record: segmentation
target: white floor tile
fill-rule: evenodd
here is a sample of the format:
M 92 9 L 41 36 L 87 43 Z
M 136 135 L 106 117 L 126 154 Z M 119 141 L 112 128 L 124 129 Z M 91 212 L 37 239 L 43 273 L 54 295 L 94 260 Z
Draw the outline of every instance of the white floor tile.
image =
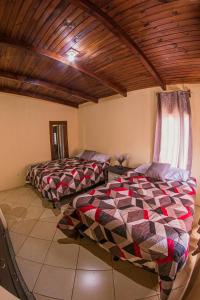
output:
M 39 207 L 35 206 L 29 206 L 26 211 L 26 212 L 23 216 L 24 219 L 29 219 L 27 220 L 34 219 L 39 219 L 43 212 L 44 212 L 44 208 Z
M 17 254 L 19 250 L 23 244 L 27 237 L 24 235 L 13 232 L 11 232 L 9 233 L 12 244 L 15 254 Z
M 21 273 L 30 291 L 32 291 L 34 287 L 35 283 L 37 279 L 42 266 L 42 264 L 34 262 L 18 257 L 17 256 L 16 260 Z
M 72 300 L 114 300 L 114 291 L 113 284 L 112 271 L 87 271 L 77 270 L 76 273 L 75 283 L 74 287 Z
M 70 269 L 57 268 L 55 267 L 44 265 L 41 271 L 35 286 L 34 291 L 36 293 L 50 297 L 68 300 L 71 300 L 71 297 L 73 288 L 75 273 L 75 271 Z
M 45 210 L 40 217 L 40 219 L 41 221 L 50 222 L 57 224 L 62 217 L 61 212 L 60 214 L 60 210 L 52 209 L 45 209 Z
M 20 219 L 22 220 L 15 221 L 13 225 L 10 230 L 17 233 L 25 235 L 29 235 L 35 225 L 37 221 L 36 219 Z
M 156 295 L 157 293 L 155 289 L 154 282 L 151 285 L 151 282 L 145 282 L 145 278 L 140 278 L 133 280 L 129 278 L 123 274 L 119 272 L 114 270 L 114 278 L 115 294 L 116 300 L 126 299 L 127 300 L 140 299 L 145 298 Z
M 76 269 L 77 260 L 78 258 L 79 246 L 76 244 L 61 244 L 54 242 L 53 242 L 50 247 L 46 257 L 45 260 L 45 264 L 51 265 L 53 266 L 67 268 Z
M 30 237 L 28 237 L 21 248 L 18 253 L 18 256 L 23 258 L 28 259 L 32 261 L 41 263 L 45 261 L 44 260 L 48 250 L 51 243 L 50 241 L 43 240 Z
M 90 251 L 81 246 L 80 249 L 80 253 L 79 253 L 77 269 L 88 270 L 110 270 L 112 269 L 111 264 L 111 256 L 110 259 L 110 265 L 104 262 L 103 260 L 96 256 Z M 105 255 L 107 256 L 107 252 Z M 102 248 L 101 251 L 103 252 Z
M 29 235 L 32 237 L 38 238 L 46 240 L 52 240 L 56 231 L 56 225 L 53 223 L 44 222 L 38 221 L 34 226 L 32 230 Z

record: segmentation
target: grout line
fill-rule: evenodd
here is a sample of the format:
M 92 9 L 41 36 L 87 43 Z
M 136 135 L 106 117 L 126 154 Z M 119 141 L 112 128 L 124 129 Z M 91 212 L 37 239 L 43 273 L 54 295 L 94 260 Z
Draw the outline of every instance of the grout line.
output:
M 50 247 L 52 243 L 52 240 L 46 252 L 46 254 L 44 258 L 43 262 L 41 262 L 41 268 L 39 272 L 34 285 L 32 291 L 34 292 L 35 287 L 39 277 L 44 266 L 44 262 L 49 251 Z
M 58 298 L 50 297 L 40 293 L 35 292 L 34 294 L 39 295 L 46 297 L 50 298 L 48 299 L 59 300 L 65 300 L 62 298 Z
M 109 272 L 113 270 L 96 270 L 80 269 L 76 269 L 76 267 L 74 268 L 65 267 L 53 265 L 46 263 L 36 261 L 30 260 L 32 259 L 21 257 L 23 256 L 16 255 L 16 257 L 26 260 L 31 262 L 40 264 L 46 266 L 52 267 L 60 269 L 70 270 L 77 271 L 75 270 L 80 271 L 95 272 Z
M 109 269 L 105 270 L 101 270 L 103 269 L 99 270 L 93 270 L 89 269 L 91 270 L 78 268 L 75 270 L 81 271 L 94 272 L 109 272 L 113 270 L 111 269 L 107 270 Z
M 39 240 L 47 241 L 50 242 L 50 243 L 45 256 L 43 262 L 39 262 L 33 261 L 29 259 L 27 259 L 23 257 L 19 256 L 15 254 L 15 256 L 17 256 L 23 259 L 33 262 L 41 264 L 41 267 L 37 277 L 35 281 L 35 283 L 32 289 L 32 292 L 34 292 L 35 287 L 41 272 L 44 265 L 45 260 L 51 246 L 55 235 L 56 233 L 56 228 L 53 236 L 52 239 L 53 240 L 48 240 L 40 239 L 40 237 Z M 24 242 L 18 251 L 19 254 L 20 249 L 21 249 L 25 242 L 28 238 L 33 238 L 35 237 L 31 237 L 30 235 L 27 235 L 25 240 Z M 40 215 L 38 219 L 35 221 L 38 222 L 39 220 L 39 219 L 43 213 L 44 211 L 40 214 Z M 36 226 L 34 225 L 30 233 L 31 233 L 33 229 Z M 31 206 L 30 204 L 29 208 Z M 38 239 L 39 238 L 35 238 L 36 239 Z
M 76 277 L 77 277 L 77 269 L 78 263 L 80 252 L 80 245 L 79 243 L 79 248 L 77 256 L 76 266 L 75 269 L 76 267 L 75 272 L 74 280 L 73 284 L 71 296 L 71 300 L 73 299 L 74 290 Z
M 17 234 L 27 236 L 25 237 L 35 239 L 48 242 L 51 242 L 51 240 L 42 239 L 34 236 L 29 235 L 31 234 L 31 232 L 28 234 L 19 233 L 15 231 L 13 231 L 11 230 L 12 233 L 16 233 Z
M 28 258 L 25 258 L 21 256 L 17 255 L 16 257 L 21 259 L 29 261 L 35 263 L 40 264 L 42 266 L 46 265 L 44 266 L 50 266 L 51 267 L 65 269 L 73 270 L 75 269 L 67 268 L 59 267 L 47 264 L 46 264 L 42 262 L 34 261 Z
M 46 252 L 46 254 L 42 263 L 41 262 L 41 267 L 40 272 L 39 272 L 34 285 L 32 291 L 34 291 L 35 287 L 40 275 L 43 268 L 45 264 L 45 260 L 47 256 L 51 246 L 53 242 L 54 237 L 55 237 L 56 232 L 56 228 L 55 231 L 51 241 L 48 248 Z
M 135 300 L 147 300 L 152 298 L 153 297 L 157 296 L 159 300 L 160 300 L 160 299 L 158 294 L 156 294 L 154 295 L 148 296 L 144 298 L 145 297 L 141 298 L 135 298 Z
M 15 258 L 17 256 L 17 252 L 18 254 L 21 248 L 22 248 L 28 237 L 29 236 L 25 236 L 25 240 L 24 241 L 18 250 L 15 254 Z M 14 231 L 13 233 L 15 233 Z M 12 243 L 12 240 L 11 241 Z
M 116 300 L 116 295 L 115 286 L 114 275 L 114 271 L 112 267 L 112 277 L 113 285 L 114 299 Z

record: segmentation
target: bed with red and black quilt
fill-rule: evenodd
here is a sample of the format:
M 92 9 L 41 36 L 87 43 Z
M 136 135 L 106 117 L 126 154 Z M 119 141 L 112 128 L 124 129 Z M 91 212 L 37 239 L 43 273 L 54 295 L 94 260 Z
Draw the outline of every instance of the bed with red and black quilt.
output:
M 109 162 L 102 162 L 91 160 L 86 160 L 75 157 L 73 158 L 69 158 L 51 161 L 44 162 L 40 163 L 30 166 L 27 173 L 26 182 L 34 186 L 38 191 L 42 193 L 43 197 L 47 198 L 53 202 L 55 206 L 59 206 L 59 201 L 65 196 L 81 191 L 99 183 L 105 181 L 106 171 L 107 166 L 108 168 Z
M 184 266 L 187 260 L 190 235 L 192 229 L 194 210 L 194 197 L 196 193 L 196 180 L 190 177 L 186 182 L 176 181 L 161 181 L 146 177 L 133 171 L 129 171 L 126 175 L 108 183 L 105 185 L 74 198 L 68 205 L 64 213 L 62 218 L 58 224 L 58 228 L 68 235 L 77 232 L 80 227 L 84 234 L 94 240 L 102 247 L 113 255 L 123 260 L 127 260 L 136 265 L 145 269 L 158 273 L 162 300 L 167 299 L 172 288 L 176 275 Z

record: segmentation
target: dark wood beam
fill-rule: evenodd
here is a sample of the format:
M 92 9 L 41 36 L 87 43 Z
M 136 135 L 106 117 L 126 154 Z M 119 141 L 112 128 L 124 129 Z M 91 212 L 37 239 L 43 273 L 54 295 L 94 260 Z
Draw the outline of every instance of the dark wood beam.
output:
M 69 106 L 73 107 L 78 108 L 78 104 L 70 102 L 67 100 L 63 100 L 56 98 L 44 95 L 40 93 L 36 93 L 28 91 L 24 91 L 10 88 L 6 87 L 0 87 L 0 92 L 9 93 L 17 95 L 28 96 L 26 97 L 36 98 L 42 100 L 44 100 Z
M 89 0 L 71 0 L 72 3 L 87 11 L 88 14 L 96 18 L 97 19 L 110 31 L 130 49 L 134 55 L 136 55 L 141 62 L 148 71 L 152 76 L 154 78 L 158 85 L 162 87 L 162 89 L 166 90 L 166 84 L 165 84 L 153 65 L 134 41 L 120 26 L 117 22 L 96 5 Z
M 3 71 L 0 70 L 0 78 L 8 79 L 18 81 L 18 82 L 25 83 L 36 86 L 39 86 L 53 90 L 61 91 L 68 94 L 68 95 L 73 96 L 77 98 L 82 99 L 87 101 L 91 101 L 97 103 L 99 98 L 93 97 L 82 92 L 77 91 L 72 89 L 67 88 L 63 86 L 37 79 L 12 73 Z
M 125 97 L 127 96 L 127 91 L 123 87 L 119 86 L 119 84 L 114 83 L 110 80 L 105 78 L 105 76 L 99 75 L 91 70 L 87 67 L 86 67 L 81 64 L 73 62 L 70 62 L 67 57 L 64 57 L 56 53 L 42 48 L 34 47 L 25 43 L 21 41 L 16 41 L 4 36 L 0 36 L 0 44 L 8 45 L 8 46 L 23 50 L 26 50 L 31 52 L 34 54 L 40 55 L 54 60 L 78 70 L 79 71 L 98 81 L 102 84 L 110 89 L 111 89 Z

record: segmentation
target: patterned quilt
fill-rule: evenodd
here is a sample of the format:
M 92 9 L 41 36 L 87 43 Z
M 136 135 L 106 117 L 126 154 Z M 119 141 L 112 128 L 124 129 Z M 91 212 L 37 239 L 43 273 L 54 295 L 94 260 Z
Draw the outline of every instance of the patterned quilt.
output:
M 159 276 L 161 292 L 161 299 L 167 299 L 172 288 L 177 273 L 185 264 L 188 254 L 189 239 L 193 221 L 194 209 L 194 198 L 196 187 L 196 182 L 194 178 L 190 178 L 187 182 L 169 181 L 156 181 L 133 172 L 128 172 L 127 176 L 121 177 L 107 184 L 75 198 L 70 203 L 58 225 L 61 230 L 67 234 L 81 228 L 82 231 L 92 239 L 98 242 L 100 246 L 109 251 L 112 255 L 120 257 L 123 260 L 127 260 L 141 267 L 152 270 L 157 272 Z
M 109 162 L 103 163 L 95 161 L 89 161 L 81 160 L 78 158 L 70 158 L 68 159 L 64 159 L 45 162 L 33 165 L 29 168 L 27 173 L 26 182 L 31 184 L 38 189 L 38 191 L 42 193 L 43 196 L 51 200 L 56 204 L 62 197 L 85 189 L 105 180 L 105 170 Z

